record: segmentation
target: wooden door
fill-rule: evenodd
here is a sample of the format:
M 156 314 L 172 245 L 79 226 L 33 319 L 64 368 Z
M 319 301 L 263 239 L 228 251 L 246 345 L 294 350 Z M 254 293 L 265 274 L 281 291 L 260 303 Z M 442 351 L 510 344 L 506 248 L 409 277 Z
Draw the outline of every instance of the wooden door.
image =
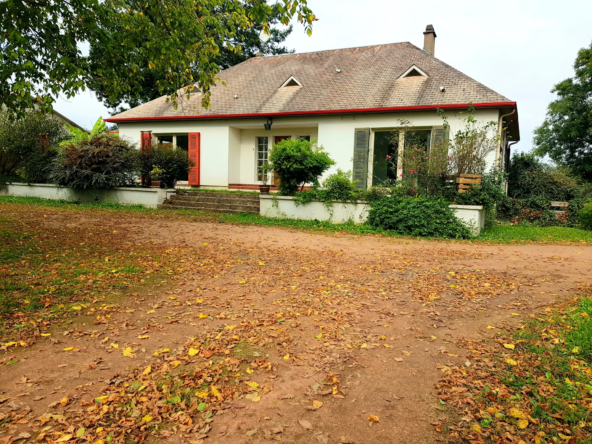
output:
M 194 165 L 189 171 L 188 178 L 188 184 L 192 186 L 200 186 L 200 166 L 201 158 L 200 153 L 201 149 L 200 142 L 200 133 L 198 132 L 196 133 L 188 133 L 188 154 L 189 158 L 193 161 Z
M 284 140 L 289 139 L 292 137 L 290 136 L 275 136 L 274 141 L 274 145 L 275 145 L 279 143 Z M 275 173 L 274 171 L 273 185 L 277 187 L 278 185 L 279 187 L 279 179 Z

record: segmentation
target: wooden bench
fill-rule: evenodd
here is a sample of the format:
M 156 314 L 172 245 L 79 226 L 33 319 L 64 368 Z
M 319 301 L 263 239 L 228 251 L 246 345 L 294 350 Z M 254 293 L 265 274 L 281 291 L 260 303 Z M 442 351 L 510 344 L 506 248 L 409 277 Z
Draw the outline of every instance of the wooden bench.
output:
M 474 174 L 461 174 L 460 177 L 456 178 L 456 181 L 458 185 L 458 193 L 464 193 L 469 191 L 473 185 L 481 185 L 482 176 Z
M 554 213 L 559 214 L 564 214 L 569 206 L 569 202 L 553 201 L 551 203 L 551 209 L 552 207 Z

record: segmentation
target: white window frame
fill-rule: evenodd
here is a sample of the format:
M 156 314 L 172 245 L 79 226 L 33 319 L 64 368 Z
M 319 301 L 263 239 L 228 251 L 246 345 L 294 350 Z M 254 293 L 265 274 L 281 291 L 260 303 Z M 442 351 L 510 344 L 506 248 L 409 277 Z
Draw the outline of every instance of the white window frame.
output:
M 418 71 L 421 75 L 425 77 L 429 77 L 427 74 L 415 65 L 412 65 L 409 69 L 404 72 L 399 78 L 399 79 L 403 79 L 404 78 L 413 70 L 414 70 Z
M 302 87 L 302 85 L 295 77 L 291 76 L 282 84 L 280 88 L 282 88 L 286 87 L 286 85 L 292 81 L 292 80 L 298 84 L 298 87 Z
M 255 139 L 255 180 L 257 181 L 261 181 L 261 180 L 259 176 L 259 139 L 263 138 L 267 139 L 266 161 L 268 161 L 270 148 L 269 147 L 269 142 L 270 136 L 256 136 Z

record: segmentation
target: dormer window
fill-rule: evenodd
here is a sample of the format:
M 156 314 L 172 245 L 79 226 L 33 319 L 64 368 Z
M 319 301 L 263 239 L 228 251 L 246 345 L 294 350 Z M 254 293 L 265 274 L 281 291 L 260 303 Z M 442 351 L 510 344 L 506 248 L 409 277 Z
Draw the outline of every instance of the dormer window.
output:
M 302 85 L 301 83 L 292 76 L 281 86 L 281 88 L 288 87 L 301 87 Z
M 420 69 L 417 66 L 413 65 L 402 75 L 401 75 L 399 79 L 401 79 L 409 77 L 428 77 L 428 75 Z

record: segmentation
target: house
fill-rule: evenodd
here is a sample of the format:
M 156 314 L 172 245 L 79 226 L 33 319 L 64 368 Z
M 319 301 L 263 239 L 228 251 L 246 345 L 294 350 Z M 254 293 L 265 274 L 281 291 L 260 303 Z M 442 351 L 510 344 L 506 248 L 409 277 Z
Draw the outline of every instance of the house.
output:
M 436 113 L 439 108 L 447 112 L 450 132 L 455 133 L 460 127 L 461 117 L 456 112 L 464 110 L 472 103 L 478 120 L 497 122 L 501 140 L 500 146 L 488 159 L 488 165 L 507 164 L 511 144 L 519 141 L 517 104 L 434 57 L 436 33 L 430 24 L 424 33 L 424 49 L 407 42 L 269 57 L 255 57 L 221 72 L 219 77 L 227 86 L 219 84 L 212 89 L 211 110 L 200 109 L 201 96 L 198 90 L 176 109 L 162 97 L 104 120 L 118 124 L 121 137 L 126 137 L 138 143 L 148 143 L 153 139 L 185 149 L 196 162 L 196 166 L 189 176 L 189 185 L 211 188 L 258 189 L 259 179 L 258 166 L 265 162 L 273 145 L 286 138 L 317 139 L 336 162 L 329 174 L 338 168 L 351 171 L 361 188 L 379 185 L 393 174 L 387 166 L 386 155 L 408 144 L 404 133 L 412 134 L 427 145 L 445 137 L 442 118 Z M 401 121 L 408 122 L 403 129 Z

